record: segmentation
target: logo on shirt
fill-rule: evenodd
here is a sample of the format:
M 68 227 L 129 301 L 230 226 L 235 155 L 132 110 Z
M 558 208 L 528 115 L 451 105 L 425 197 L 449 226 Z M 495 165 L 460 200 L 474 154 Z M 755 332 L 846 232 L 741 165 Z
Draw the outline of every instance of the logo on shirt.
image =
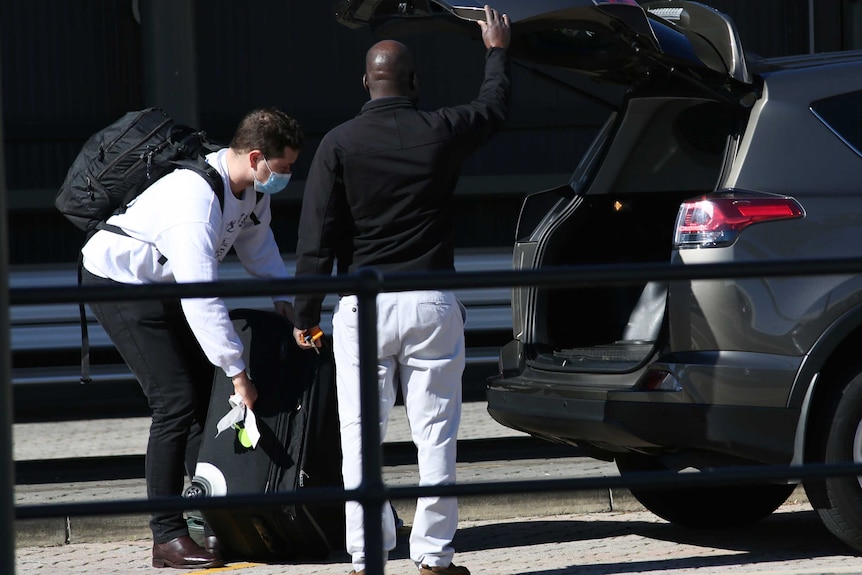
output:
M 226 227 L 226 233 L 230 234 L 243 227 L 248 218 L 248 214 L 242 213 L 239 218 L 235 220 L 229 221 Z
M 225 227 L 221 243 L 216 250 L 215 254 L 218 260 L 221 261 L 231 248 L 237 235 L 244 225 L 248 218 L 249 214 L 245 213 L 241 213 L 237 219 L 228 221 Z

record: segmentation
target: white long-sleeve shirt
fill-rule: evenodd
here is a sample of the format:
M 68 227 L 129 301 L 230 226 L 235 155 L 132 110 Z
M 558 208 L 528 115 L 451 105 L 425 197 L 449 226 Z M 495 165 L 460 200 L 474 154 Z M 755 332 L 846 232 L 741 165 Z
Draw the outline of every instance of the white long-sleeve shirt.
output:
M 256 192 L 249 186 L 240 199 L 230 192 L 226 154 L 228 148 L 208 155 L 206 160 L 221 173 L 225 189 L 223 210 L 210 185 L 197 173 L 184 169 L 174 171 L 157 181 L 131 203 L 124 213 L 112 216 L 107 222 L 123 229 L 130 237 L 103 230 L 93 235 L 82 250 L 84 267 L 95 275 L 125 284 L 180 283 L 218 281 L 218 265 L 233 246 L 245 270 L 255 278 L 286 278 L 287 272 L 271 230 L 270 195 L 264 195 L 258 202 Z M 227 308 L 221 297 L 184 299 L 181 303 L 188 322 L 208 359 L 230 377 L 239 373 L 246 367 L 242 357 L 242 345 L 229 317 Z M 253 210 L 260 223 L 255 225 L 249 216 Z M 272 298 L 291 301 L 290 297 L 276 296 Z M 168 260 L 159 264 L 163 256 Z

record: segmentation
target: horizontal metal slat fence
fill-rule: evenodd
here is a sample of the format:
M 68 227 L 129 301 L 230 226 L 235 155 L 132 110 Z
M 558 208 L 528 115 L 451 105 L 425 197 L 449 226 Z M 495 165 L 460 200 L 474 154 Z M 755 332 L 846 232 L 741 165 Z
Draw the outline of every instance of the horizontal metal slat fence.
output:
M 381 511 L 386 501 L 431 496 L 456 496 L 642 487 L 667 488 L 746 483 L 752 481 L 796 480 L 862 474 L 862 464 L 833 465 L 753 466 L 683 474 L 665 471 L 646 472 L 619 477 L 606 477 L 474 483 L 437 486 L 387 487 L 382 480 L 382 450 L 377 422 L 379 413 L 377 386 L 363 383 L 376 380 L 376 297 L 378 293 L 422 289 L 458 289 L 500 287 L 578 287 L 628 284 L 640 282 L 778 276 L 828 275 L 852 275 L 862 273 L 862 259 L 834 259 L 830 260 L 797 260 L 680 266 L 668 264 L 645 264 L 572 266 L 520 271 L 446 272 L 419 274 L 385 274 L 369 268 L 347 276 L 296 278 L 277 280 L 243 280 L 200 283 L 135 286 L 110 286 L 9 289 L 9 305 L 17 305 L 173 298 L 250 296 L 283 293 L 355 293 L 359 300 L 360 364 L 362 425 L 363 481 L 358 489 L 317 488 L 288 493 L 186 499 L 181 497 L 122 501 L 15 506 L 16 519 L 28 519 L 83 515 L 118 515 L 153 511 L 222 508 L 254 505 L 358 501 L 364 506 L 367 573 L 383 575 Z

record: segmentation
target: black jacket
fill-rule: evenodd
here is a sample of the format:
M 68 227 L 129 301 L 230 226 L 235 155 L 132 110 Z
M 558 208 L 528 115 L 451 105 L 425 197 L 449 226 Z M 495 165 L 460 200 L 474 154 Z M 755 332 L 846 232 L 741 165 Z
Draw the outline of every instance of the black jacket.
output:
M 296 275 L 330 275 L 337 256 L 340 272 L 353 271 L 361 267 L 374 267 L 382 271 L 416 272 L 454 269 L 454 234 L 452 197 L 464 160 L 500 129 L 507 115 L 510 86 L 506 50 L 491 48 L 486 55 L 485 76 L 478 98 L 469 104 L 443 108 L 433 111 L 421 111 L 406 97 L 379 98 L 367 102 L 356 117 L 332 129 L 322 140 L 312 161 L 304 193 L 297 248 Z M 301 330 L 319 324 L 322 296 L 300 295 L 295 298 L 296 324 Z

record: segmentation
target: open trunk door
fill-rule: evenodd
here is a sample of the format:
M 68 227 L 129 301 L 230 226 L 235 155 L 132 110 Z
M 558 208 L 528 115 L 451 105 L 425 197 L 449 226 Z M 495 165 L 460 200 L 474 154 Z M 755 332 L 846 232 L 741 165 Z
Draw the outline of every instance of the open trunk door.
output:
M 509 16 L 512 23 L 511 57 L 523 62 L 577 71 L 606 81 L 633 86 L 641 84 L 658 71 L 682 73 L 699 84 L 714 86 L 727 82 L 752 84 L 736 28 L 728 17 L 714 9 L 696 2 L 671 0 L 655 0 L 639 4 L 633 0 L 491 0 L 490 5 Z M 349 27 L 369 26 L 377 37 L 392 38 L 423 32 L 452 32 L 478 37 L 481 32 L 474 22 L 484 19 L 484 1 L 416 0 L 410 1 L 377 0 L 340 0 L 335 9 L 337 21 Z

